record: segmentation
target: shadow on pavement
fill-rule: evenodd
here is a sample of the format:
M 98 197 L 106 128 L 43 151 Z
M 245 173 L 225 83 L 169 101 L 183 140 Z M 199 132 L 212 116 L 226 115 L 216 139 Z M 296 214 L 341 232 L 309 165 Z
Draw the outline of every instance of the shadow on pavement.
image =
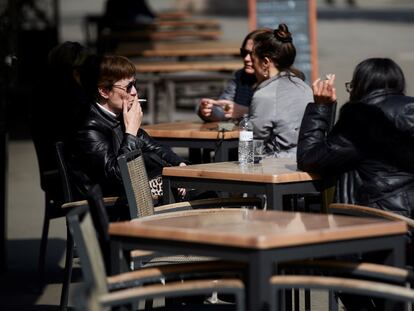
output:
M 62 259 L 65 255 L 66 241 L 62 239 L 51 238 L 48 242 L 48 248 L 46 262 L 45 272 L 41 279 L 38 272 L 37 261 L 40 239 L 10 240 L 7 245 L 8 249 L 8 270 L 5 274 L 0 276 L 0 310 L 13 310 L 46 311 L 59 310 L 58 302 L 56 305 L 40 305 L 36 303 L 42 295 L 44 295 L 49 285 L 55 285 L 56 297 L 56 301 L 59 301 L 61 285 L 63 278 L 63 269 L 59 264 Z M 75 268 L 73 271 L 75 280 L 79 279 L 81 275 L 80 269 Z

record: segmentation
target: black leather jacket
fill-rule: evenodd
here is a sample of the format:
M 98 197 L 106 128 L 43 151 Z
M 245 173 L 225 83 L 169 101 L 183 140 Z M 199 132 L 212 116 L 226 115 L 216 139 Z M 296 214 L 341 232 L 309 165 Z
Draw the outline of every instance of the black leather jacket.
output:
M 297 153 L 298 169 L 328 176 L 338 176 L 336 198 L 336 202 L 360 204 L 396 212 L 410 217 L 414 208 L 414 98 L 390 92 L 380 90 L 372 93 L 358 102 L 349 102 L 343 106 L 338 121 L 327 136 L 331 111 L 331 107 L 312 103 L 308 105 L 302 122 L 299 137 Z
M 161 145 L 148 135 L 143 129 L 139 129 L 137 136 L 125 133 L 122 121 L 115 118 L 113 116 L 99 108 L 96 103 L 93 103 L 82 126 L 77 131 L 72 147 L 75 162 L 79 169 L 86 173 L 93 183 L 98 183 L 102 188 L 104 195 L 119 195 L 123 194 L 123 190 L 119 168 L 117 162 L 117 157 L 122 154 L 140 148 L 144 156 L 147 172 L 150 177 L 160 174 L 163 166 L 175 166 L 184 161 L 167 146 Z

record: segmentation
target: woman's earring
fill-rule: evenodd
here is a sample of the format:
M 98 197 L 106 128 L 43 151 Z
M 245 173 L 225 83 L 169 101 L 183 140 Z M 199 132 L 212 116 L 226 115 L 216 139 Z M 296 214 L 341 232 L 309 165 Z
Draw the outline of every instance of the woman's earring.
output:
M 269 70 L 265 68 L 263 69 L 264 73 L 264 77 L 267 78 L 269 74 Z

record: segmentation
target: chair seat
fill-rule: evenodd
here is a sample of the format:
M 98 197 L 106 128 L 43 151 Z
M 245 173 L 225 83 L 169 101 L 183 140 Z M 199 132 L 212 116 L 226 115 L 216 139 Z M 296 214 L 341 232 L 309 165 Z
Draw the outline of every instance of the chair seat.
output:
M 154 257 L 149 259 L 148 261 L 142 260 L 141 262 L 143 267 L 147 267 L 152 266 L 168 264 L 185 263 L 198 262 L 213 261 L 218 260 L 217 258 L 213 257 L 197 256 L 191 255 L 168 255 L 164 256 L 161 254 L 153 254 Z

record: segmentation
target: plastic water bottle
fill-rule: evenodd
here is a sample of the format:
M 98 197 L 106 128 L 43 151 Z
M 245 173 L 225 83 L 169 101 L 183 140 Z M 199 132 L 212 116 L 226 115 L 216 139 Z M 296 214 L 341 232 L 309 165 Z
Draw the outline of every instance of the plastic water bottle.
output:
M 246 165 L 253 164 L 254 160 L 253 153 L 253 126 L 247 114 L 245 114 L 239 124 L 239 131 L 240 129 L 239 136 L 238 155 L 239 165 Z

